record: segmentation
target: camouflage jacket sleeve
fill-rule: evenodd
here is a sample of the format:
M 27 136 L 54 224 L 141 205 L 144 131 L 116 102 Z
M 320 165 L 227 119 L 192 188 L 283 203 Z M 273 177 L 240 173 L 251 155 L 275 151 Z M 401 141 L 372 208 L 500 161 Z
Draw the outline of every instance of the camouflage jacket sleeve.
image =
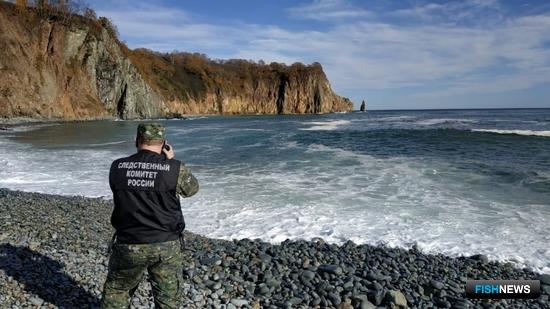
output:
M 178 177 L 176 189 L 176 193 L 182 197 L 190 197 L 197 193 L 199 189 L 199 184 L 197 180 L 193 175 L 188 167 L 187 167 L 182 163 L 180 167 L 180 172 Z

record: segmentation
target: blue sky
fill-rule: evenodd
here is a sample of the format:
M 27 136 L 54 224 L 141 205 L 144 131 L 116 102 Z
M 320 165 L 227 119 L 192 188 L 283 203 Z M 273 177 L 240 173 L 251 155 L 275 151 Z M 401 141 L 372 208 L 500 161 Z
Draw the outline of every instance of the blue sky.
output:
M 357 107 L 364 98 L 371 109 L 550 107 L 550 1 L 509 1 L 487 0 L 435 1 L 405 0 L 401 1 L 379 0 L 368 1 L 348 0 L 267 0 L 163 1 L 121 0 L 117 1 L 91 0 L 89 4 L 99 15 L 111 18 L 118 27 L 121 38 L 132 48 L 143 47 L 158 51 L 185 51 L 205 53 L 212 58 L 240 58 L 270 62 L 321 62 L 335 92 L 351 99 Z

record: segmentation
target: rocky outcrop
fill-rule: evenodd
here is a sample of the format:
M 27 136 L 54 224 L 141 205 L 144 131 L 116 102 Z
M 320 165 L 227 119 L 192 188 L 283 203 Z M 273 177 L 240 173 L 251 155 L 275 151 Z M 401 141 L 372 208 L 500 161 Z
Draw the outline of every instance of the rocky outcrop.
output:
M 56 20 L 42 18 L 30 10 L 23 15 L 11 9 L 8 4 L 3 3 L 0 12 L 0 69 L 2 73 L 0 80 L 0 116 L 7 117 L 59 118 L 66 119 L 85 119 L 115 116 L 122 118 L 161 117 L 168 112 L 168 108 L 160 96 L 143 79 L 135 67 L 124 53 L 123 48 L 118 42 L 106 29 L 90 23 L 73 20 L 69 23 L 62 23 Z
M 31 9 L 21 13 L 8 3 L 0 3 L 0 117 L 19 117 L 73 119 L 88 119 L 114 117 L 127 119 L 164 117 L 182 114 L 199 114 L 210 113 L 237 114 L 316 113 L 352 110 L 351 102 L 333 93 L 320 65 L 304 66 L 262 65 L 261 75 L 254 73 L 244 78 L 231 67 L 232 63 L 224 64 L 207 60 L 199 66 L 169 59 L 178 55 L 163 55 L 142 50 L 131 51 L 115 37 L 111 31 L 96 21 L 77 16 L 62 20 L 53 15 L 46 18 Z M 211 66 L 216 68 L 217 76 L 209 75 Z
M 213 61 L 203 55 L 186 53 L 172 54 L 162 54 L 141 49 L 131 51 L 130 56 L 142 74 L 154 88 L 159 90 L 168 101 L 172 111 L 183 114 L 205 113 L 238 114 L 267 114 L 322 113 L 352 110 L 352 102 L 334 94 L 320 64 L 316 63 L 308 66 L 298 63 L 288 66 L 277 63 L 266 65 L 243 60 Z

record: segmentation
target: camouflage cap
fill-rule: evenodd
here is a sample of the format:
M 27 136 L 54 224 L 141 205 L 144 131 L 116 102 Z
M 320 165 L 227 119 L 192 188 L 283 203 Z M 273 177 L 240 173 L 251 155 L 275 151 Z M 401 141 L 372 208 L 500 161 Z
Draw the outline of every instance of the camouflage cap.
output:
M 159 123 L 143 123 L 138 125 L 137 132 L 137 137 L 140 138 L 140 137 L 147 140 L 164 140 L 165 138 L 165 126 Z

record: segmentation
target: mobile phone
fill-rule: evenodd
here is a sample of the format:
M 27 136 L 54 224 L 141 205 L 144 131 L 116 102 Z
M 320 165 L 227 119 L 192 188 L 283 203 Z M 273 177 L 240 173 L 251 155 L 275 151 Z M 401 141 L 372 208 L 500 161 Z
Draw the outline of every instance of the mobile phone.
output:
M 171 147 L 167 144 L 166 145 L 166 140 L 163 144 L 163 149 L 168 150 L 166 151 L 170 151 Z

